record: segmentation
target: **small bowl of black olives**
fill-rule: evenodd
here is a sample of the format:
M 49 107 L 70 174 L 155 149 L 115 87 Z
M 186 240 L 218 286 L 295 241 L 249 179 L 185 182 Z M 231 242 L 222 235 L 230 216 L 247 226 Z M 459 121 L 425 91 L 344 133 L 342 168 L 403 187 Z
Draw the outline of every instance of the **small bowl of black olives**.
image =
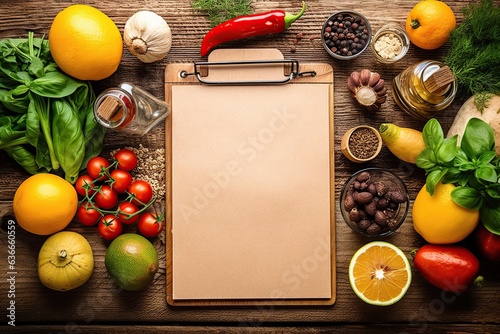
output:
M 354 173 L 346 182 L 341 190 L 340 203 L 340 209 L 342 216 L 349 227 L 356 232 L 368 237 L 384 237 L 392 234 L 402 225 L 406 218 L 408 213 L 410 204 L 407 189 L 402 179 L 392 172 L 378 168 L 367 168 Z
M 322 27 L 322 43 L 326 51 L 334 58 L 342 60 L 349 60 L 358 57 L 370 44 L 372 36 L 372 30 L 369 22 L 365 16 L 355 11 L 338 11 L 330 16 L 324 23 Z

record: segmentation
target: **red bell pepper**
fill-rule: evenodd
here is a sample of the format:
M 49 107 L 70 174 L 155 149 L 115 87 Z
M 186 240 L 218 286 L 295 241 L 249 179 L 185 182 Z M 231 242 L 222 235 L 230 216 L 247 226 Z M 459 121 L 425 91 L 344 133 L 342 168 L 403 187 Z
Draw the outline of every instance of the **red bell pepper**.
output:
M 420 248 L 416 253 L 413 260 L 415 266 L 425 279 L 433 285 L 443 290 L 458 293 L 464 292 L 467 288 L 473 284 L 480 284 L 482 281 L 482 276 L 476 277 L 479 270 L 479 262 L 473 253 L 463 246 L 455 245 L 439 245 L 427 244 Z
M 275 10 L 263 13 L 259 13 L 241 16 L 229 20 L 218 25 L 210 30 L 203 39 L 201 46 L 201 56 L 207 56 L 212 49 L 221 44 L 229 41 L 262 35 L 279 33 L 289 28 L 292 23 L 302 16 L 306 8 L 305 2 L 302 2 L 302 9 L 297 15 L 287 13 L 282 10 Z
M 496 262 L 500 262 L 500 235 L 494 234 L 488 230 L 480 223 L 474 232 L 474 236 L 479 250 L 484 257 L 489 260 Z

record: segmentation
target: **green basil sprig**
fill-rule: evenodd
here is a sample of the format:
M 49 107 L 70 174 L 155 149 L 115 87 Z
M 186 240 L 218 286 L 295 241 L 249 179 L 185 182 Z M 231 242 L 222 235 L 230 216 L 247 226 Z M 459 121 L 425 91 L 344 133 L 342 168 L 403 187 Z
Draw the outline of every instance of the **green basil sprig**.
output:
M 419 155 L 416 162 L 417 166 L 425 170 L 426 174 L 426 189 L 432 196 L 436 186 L 439 182 L 446 183 L 454 183 L 457 187 L 451 193 L 453 201 L 464 208 L 480 210 L 481 221 L 487 229 L 496 234 L 500 234 L 500 185 L 499 181 L 500 163 L 500 157 L 496 157 L 494 133 L 492 127 L 481 119 L 471 118 L 465 127 L 460 146 L 457 145 L 458 135 L 446 139 L 439 121 L 433 118 L 425 124 L 422 133 L 426 148 Z
M 80 171 L 90 158 L 101 152 L 105 129 L 96 122 L 93 115 L 93 106 L 95 95 L 89 82 L 74 79 L 60 71 L 50 54 L 48 41 L 42 38 L 34 38 L 34 33 L 28 32 L 28 38 L 6 39 L 0 41 L 0 147 L 27 171 L 32 174 L 52 171 L 58 173 L 61 169 L 68 181 L 74 184 Z

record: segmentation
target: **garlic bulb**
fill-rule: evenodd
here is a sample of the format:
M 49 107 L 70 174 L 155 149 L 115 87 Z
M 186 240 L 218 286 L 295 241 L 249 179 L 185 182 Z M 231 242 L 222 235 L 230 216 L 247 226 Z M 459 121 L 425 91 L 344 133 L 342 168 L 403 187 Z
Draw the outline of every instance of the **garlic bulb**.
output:
M 385 82 L 378 73 L 369 71 L 368 69 L 364 69 L 358 72 L 352 72 L 347 81 L 347 86 L 352 97 L 356 99 L 360 104 L 370 110 L 375 111 L 379 110 L 381 106 L 386 100 L 386 93 Z
M 128 19 L 124 28 L 124 42 L 129 51 L 145 63 L 149 63 L 163 59 L 167 55 L 170 50 L 172 40 L 170 28 L 167 23 L 162 17 L 151 11 L 144 10 L 137 12 Z

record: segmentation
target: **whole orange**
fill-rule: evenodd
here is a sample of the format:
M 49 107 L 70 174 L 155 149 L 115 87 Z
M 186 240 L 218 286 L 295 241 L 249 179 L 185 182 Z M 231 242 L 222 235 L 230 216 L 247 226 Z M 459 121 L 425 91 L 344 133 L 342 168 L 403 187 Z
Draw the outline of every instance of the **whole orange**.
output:
M 75 188 L 66 180 L 54 174 L 43 173 L 33 175 L 26 179 L 17 189 L 13 201 L 13 210 L 16 221 L 22 228 L 31 233 L 39 235 L 49 235 L 63 230 L 72 220 L 76 212 L 78 203 L 78 197 Z
M 421 189 L 415 198 L 412 210 L 412 214 L 414 229 L 418 233 L 428 242 L 434 244 L 449 244 L 458 242 L 464 240 L 476 227 L 480 219 L 479 210 L 473 210 L 462 207 L 455 203 L 451 196 L 452 191 L 456 188 L 453 184 L 446 184 L 438 183 L 432 196 L 428 193 L 425 184 Z
M 115 24 L 106 14 L 91 6 L 78 4 L 69 6 L 57 14 L 52 23 L 49 33 L 49 45 L 52 56 L 57 65 L 67 74 L 75 78 L 83 80 L 100 80 L 111 76 L 117 69 L 121 61 L 123 50 L 123 45 L 120 31 Z
M 449 38 L 451 32 L 456 26 L 456 18 L 451 8 L 444 2 L 437 0 L 423 0 L 416 4 L 410 12 L 406 21 L 406 30 L 412 43 L 417 46 L 423 49 L 430 50 L 437 49 L 446 43 Z

